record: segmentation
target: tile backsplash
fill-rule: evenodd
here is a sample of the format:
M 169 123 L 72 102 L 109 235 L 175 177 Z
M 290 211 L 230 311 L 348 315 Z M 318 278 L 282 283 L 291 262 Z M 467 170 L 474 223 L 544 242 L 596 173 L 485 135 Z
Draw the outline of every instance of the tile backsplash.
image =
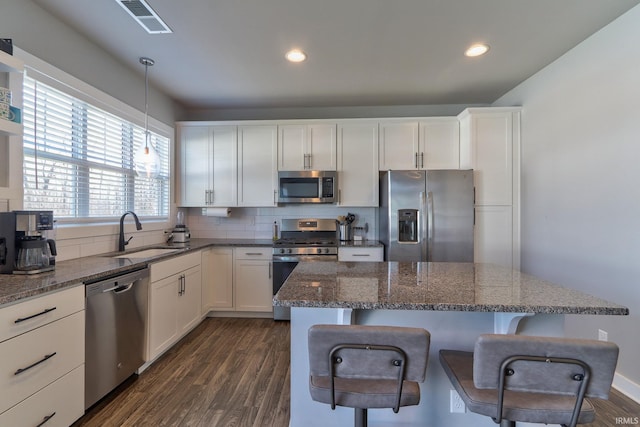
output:
M 193 238 L 235 238 L 258 239 L 271 239 L 273 235 L 273 225 L 275 220 L 279 229 L 283 218 L 336 218 L 340 215 L 346 215 L 350 212 L 356 215 L 355 227 L 362 227 L 368 223 L 368 231 L 365 235 L 361 230 L 357 233 L 367 239 L 377 239 L 377 208 L 362 208 L 310 205 L 295 205 L 295 206 L 260 208 L 231 208 L 231 213 L 229 217 L 212 217 L 204 216 L 201 208 L 191 208 L 187 209 L 186 221 Z

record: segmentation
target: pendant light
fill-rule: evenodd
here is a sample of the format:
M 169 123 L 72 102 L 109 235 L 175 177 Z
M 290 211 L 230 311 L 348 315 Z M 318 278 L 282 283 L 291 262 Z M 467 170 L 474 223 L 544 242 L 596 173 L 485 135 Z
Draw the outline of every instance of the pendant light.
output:
M 158 177 L 160 170 L 160 157 L 156 149 L 151 142 L 151 136 L 148 127 L 148 67 L 154 65 L 155 61 L 149 58 L 141 57 L 139 60 L 141 64 L 145 66 L 145 100 L 144 123 L 144 139 L 137 151 L 135 157 L 135 162 L 136 172 L 140 175 L 144 175 L 150 178 L 154 178 Z

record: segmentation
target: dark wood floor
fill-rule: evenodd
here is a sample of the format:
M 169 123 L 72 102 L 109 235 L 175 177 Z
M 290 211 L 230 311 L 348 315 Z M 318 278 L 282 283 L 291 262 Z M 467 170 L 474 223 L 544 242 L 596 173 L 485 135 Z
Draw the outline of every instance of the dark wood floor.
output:
M 208 318 L 136 379 L 126 383 L 94 407 L 75 423 L 73 427 L 168 426 L 248 426 L 288 426 L 290 386 L 289 323 L 263 319 Z
M 290 386 L 289 323 L 262 319 L 207 318 L 204 322 L 136 379 L 127 382 L 92 408 L 85 416 L 76 422 L 73 427 L 169 426 L 232 427 L 288 427 Z M 597 421 L 584 427 L 618 427 L 622 425 L 640 425 L 632 419 L 640 416 L 640 405 L 614 390 L 609 401 L 595 401 L 597 409 Z

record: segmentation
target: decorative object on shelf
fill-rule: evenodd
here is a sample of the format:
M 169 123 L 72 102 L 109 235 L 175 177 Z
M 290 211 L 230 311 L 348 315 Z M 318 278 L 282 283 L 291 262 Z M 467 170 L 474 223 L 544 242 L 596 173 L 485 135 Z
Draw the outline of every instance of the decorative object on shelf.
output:
M 148 127 L 148 67 L 154 65 L 155 61 L 149 58 L 142 57 L 138 60 L 145 66 L 145 101 L 144 124 L 144 142 L 140 146 L 135 156 L 136 170 L 140 175 L 145 175 L 149 178 L 155 178 L 158 176 L 160 167 L 160 157 L 156 149 L 151 142 L 151 136 Z
M 12 39 L 8 38 L 0 38 L 0 51 L 3 51 L 9 54 L 9 55 L 13 55 L 13 48 Z
M 11 106 L 10 105 L 10 109 L 9 120 L 19 124 L 22 122 L 22 118 L 21 109 L 17 107 Z

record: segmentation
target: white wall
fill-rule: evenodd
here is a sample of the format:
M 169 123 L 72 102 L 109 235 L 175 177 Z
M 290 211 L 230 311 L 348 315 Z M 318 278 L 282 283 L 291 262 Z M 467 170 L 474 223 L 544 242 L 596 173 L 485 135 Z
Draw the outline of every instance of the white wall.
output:
M 637 399 L 640 385 L 640 338 L 638 332 L 640 321 L 640 27 L 640 6 L 637 6 L 517 87 L 498 100 L 495 105 L 522 105 L 522 270 L 627 306 L 632 314 L 628 317 L 608 316 L 567 316 L 567 334 L 597 339 L 598 329 L 607 330 L 609 339 L 622 347 L 617 372 L 636 384 L 628 384 Z M 623 386 L 617 377 L 616 386 Z
M 12 38 L 14 45 L 85 82 L 107 93 L 140 111 L 144 111 L 144 69 L 140 64 L 139 69 L 131 70 L 108 53 L 47 12 L 30 0 L 1 0 L 0 11 L 0 26 L 2 38 Z M 168 97 L 152 87 L 149 94 L 149 115 L 164 123 L 172 126 L 182 108 Z

